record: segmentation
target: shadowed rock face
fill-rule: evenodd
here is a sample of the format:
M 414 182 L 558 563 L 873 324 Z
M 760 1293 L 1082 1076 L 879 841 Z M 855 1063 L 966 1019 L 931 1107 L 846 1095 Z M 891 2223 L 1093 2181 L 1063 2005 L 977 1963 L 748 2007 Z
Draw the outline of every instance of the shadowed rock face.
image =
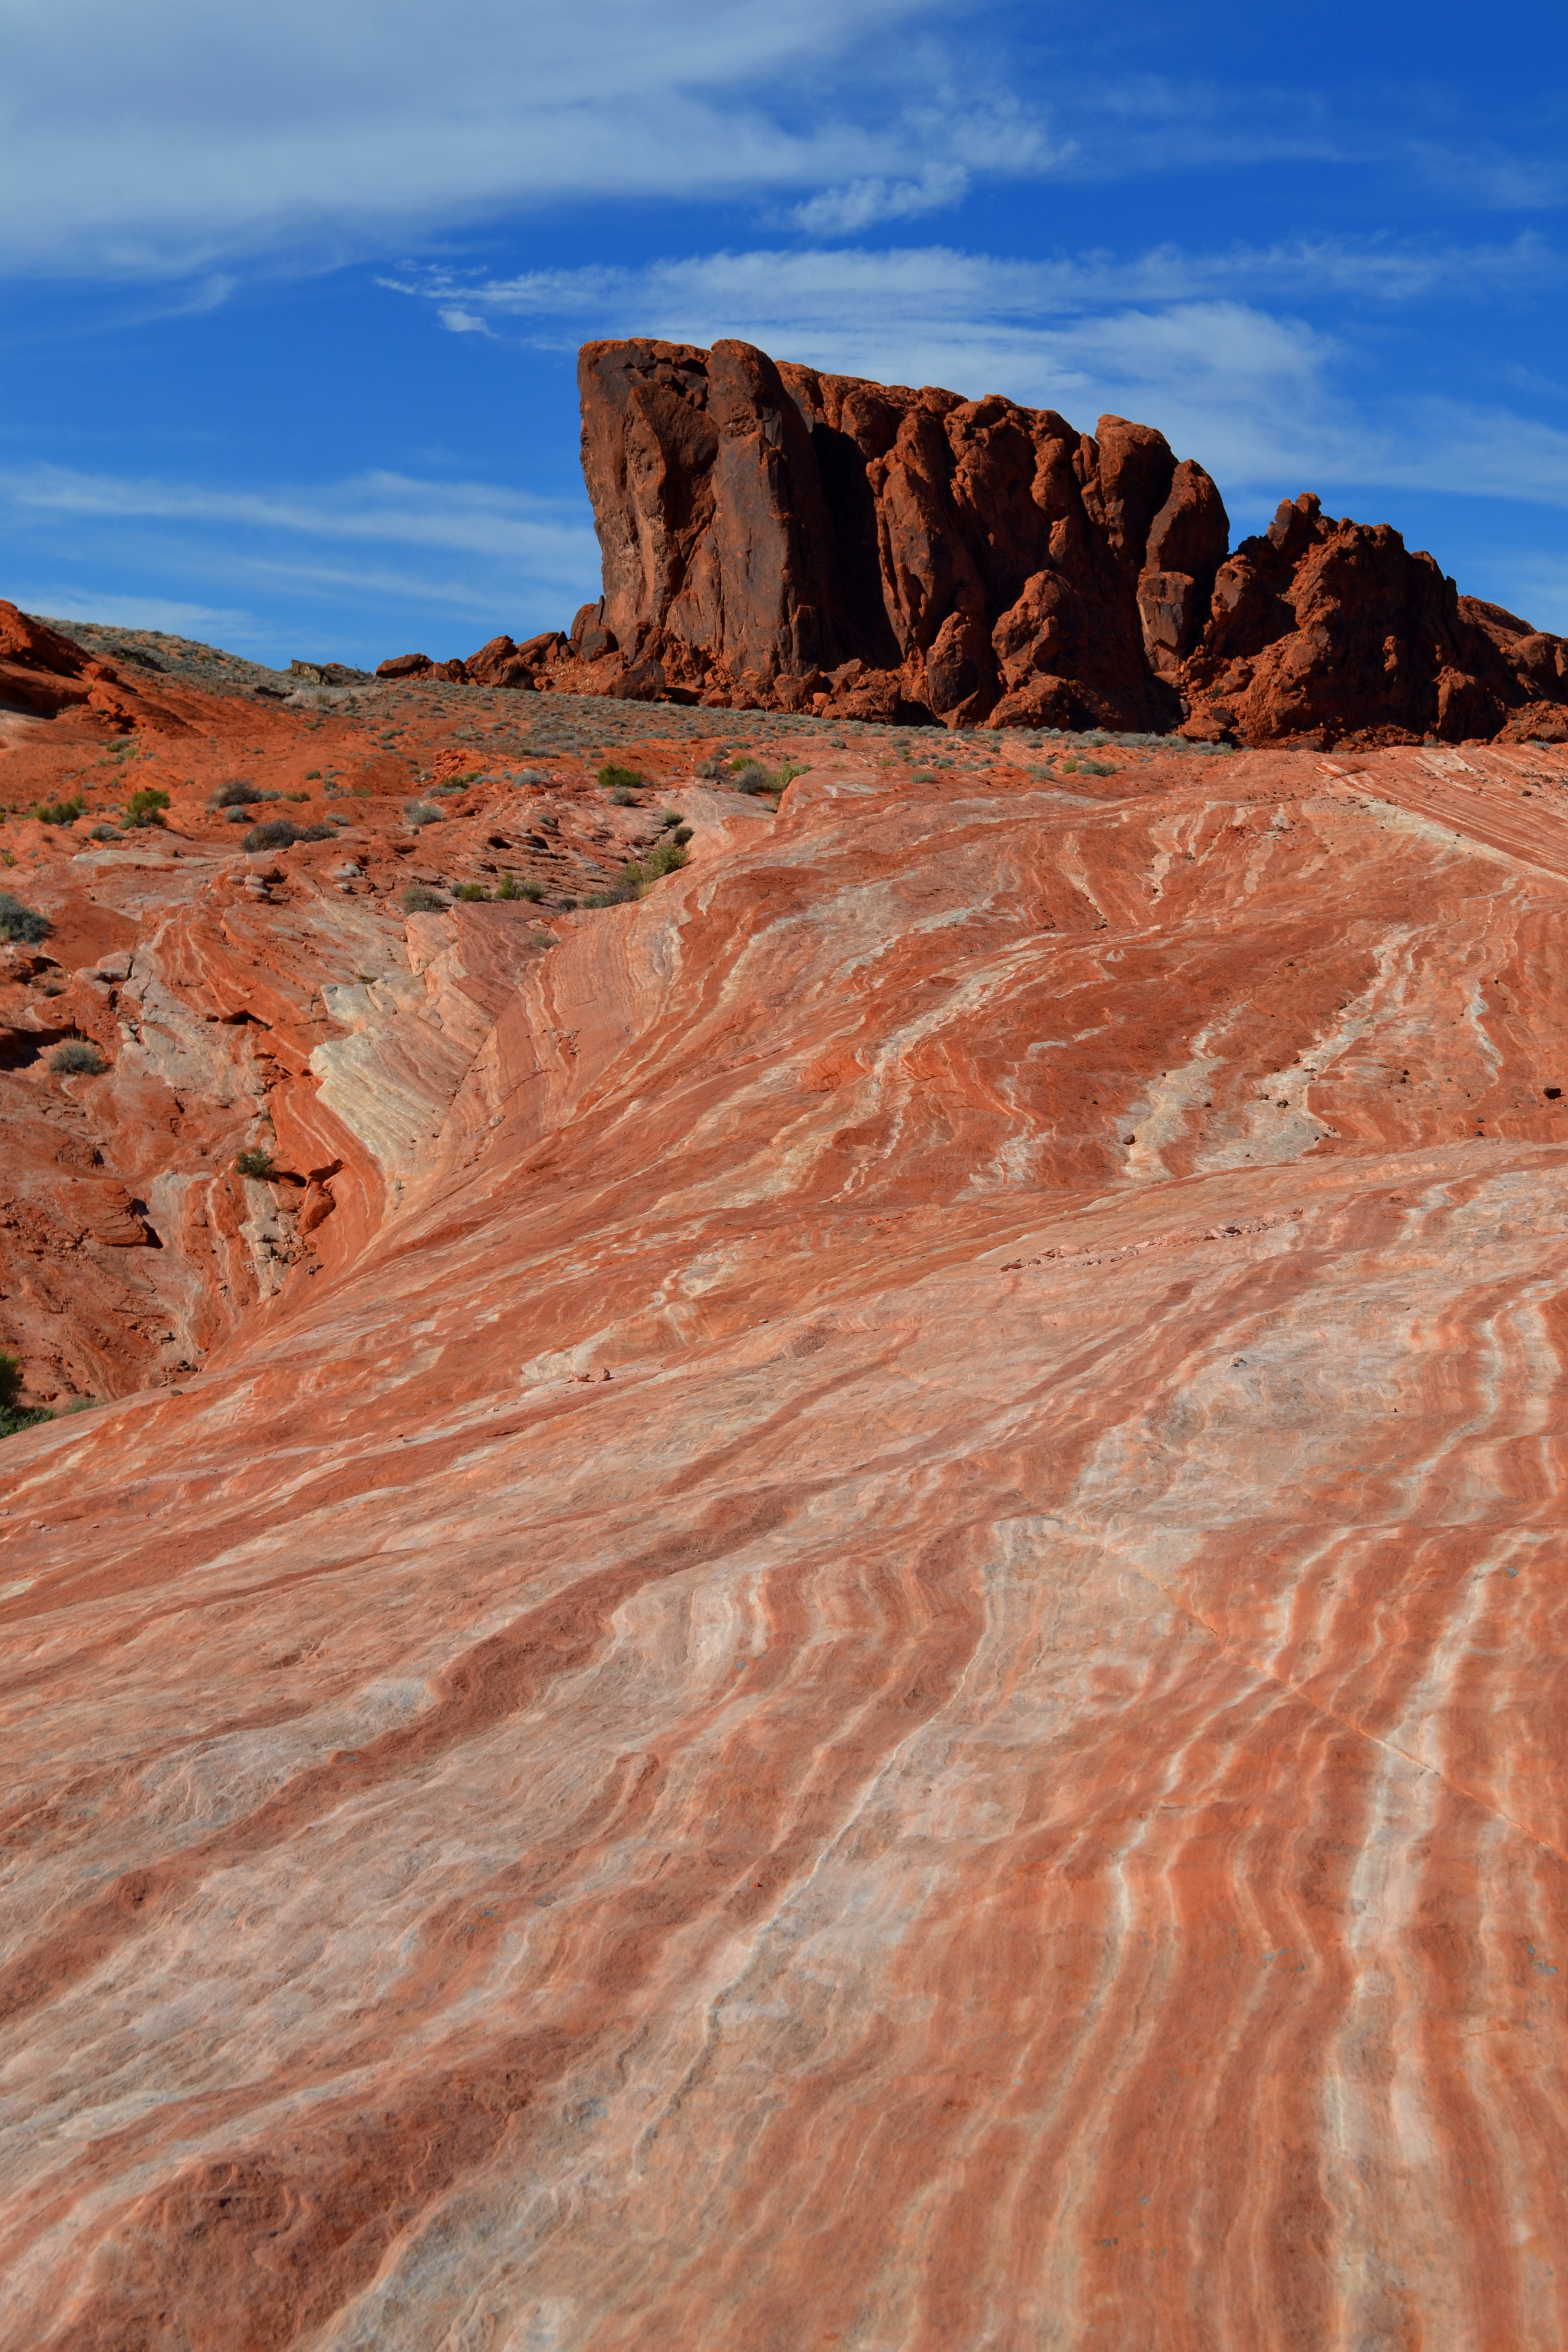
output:
M 1268 533 L 1228 554 L 1228 518 L 1213 479 L 1151 427 L 1107 415 L 1089 437 L 1051 410 L 825 374 L 726 340 L 710 349 L 635 340 L 590 343 L 580 353 L 584 469 L 604 554 L 604 595 L 563 635 L 491 641 L 465 668 L 484 682 L 929 723 L 1187 731 L 1199 739 L 1319 744 L 1568 736 L 1568 662 L 1563 641 L 1457 593 L 1429 555 L 1410 553 L 1395 530 L 1323 520 L 1312 496 L 1284 504 Z M 408 656 L 385 672 L 437 666 Z

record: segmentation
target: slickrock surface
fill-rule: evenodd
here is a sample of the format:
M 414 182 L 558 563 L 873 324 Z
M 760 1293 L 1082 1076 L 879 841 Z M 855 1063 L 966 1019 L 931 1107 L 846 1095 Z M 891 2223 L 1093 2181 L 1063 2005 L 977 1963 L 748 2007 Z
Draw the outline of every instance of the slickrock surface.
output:
M 1269 530 L 1228 553 L 1228 520 L 1216 486 L 1195 459 L 1179 462 L 1156 428 L 1106 415 L 1090 436 L 1051 410 L 820 373 L 731 340 L 701 348 L 630 339 L 584 345 L 579 358 L 584 469 L 604 557 L 604 596 L 579 611 L 570 634 L 494 639 L 464 663 L 397 656 L 383 673 L 468 677 L 492 685 L 985 728 L 1182 729 L 1201 740 L 1366 748 L 1424 738 L 1568 740 L 1568 645 L 1499 607 L 1460 595 L 1429 554 L 1409 552 L 1396 530 L 1322 519 L 1314 495 L 1282 503 Z
M 1568 2334 L 1563 1412 L 1568 1227 L 1568 770 L 1560 757 L 1500 747 L 1206 756 L 1130 749 L 1009 767 L 972 740 L 963 764 L 910 778 L 830 740 L 781 804 L 682 787 L 692 858 L 639 902 L 553 915 L 552 950 L 477 968 L 484 905 L 410 920 L 409 979 L 447 964 L 425 1135 L 378 1123 L 370 1030 L 334 1020 L 320 1092 L 362 1181 L 353 1246 L 238 1319 L 199 1371 L 3 1444 L 5 1723 L 0 2344 L 56 2352 L 298 2347 L 561 2352 L 1365 2347 L 1554 2352 Z M 325 950 L 304 863 L 256 918 L 281 978 Z

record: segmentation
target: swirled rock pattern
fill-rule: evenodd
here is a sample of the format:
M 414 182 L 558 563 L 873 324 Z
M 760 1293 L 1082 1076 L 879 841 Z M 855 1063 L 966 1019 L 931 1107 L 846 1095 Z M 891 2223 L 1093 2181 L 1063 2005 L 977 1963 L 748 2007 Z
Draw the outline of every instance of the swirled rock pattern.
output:
M 1367 747 L 1425 738 L 1568 740 L 1568 645 L 1500 608 L 1462 596 L 1429 554 L 1411 552 L 1393 528 L 1326 520 L 1314 495 L 1283 502 L 1269 530 L 1228 553 L 1228 520 L 1216 485 L 1195 459 L 1178 461 L 1159 430 L 1108 415 L 1090 436 L 1051 410 L 827 374 L 726 340 L 710 349 L 630 339 L 585 344 L 579 357 L 584 469 L 603 552 L 604 595 L 580 610 L 570 633 L 492 640 L 463 664 L 405 655 L 383 665 L 383 674 L 470 678 L 493 684 L 949 726 L 1186 730 L 1197 740 Z
M 1563 1496 L 1568 1242 L 1568 772 L 1527 751 L 1139 755 L 1005 771 L 974 748 L 966 768 L 899 782 L 847 751 L 796 781 L 778 812 L 712 794 L 686 867 L 640 902 L 563 919 L 553 950 L 469 1004 L 437 1135 L 336 1269 L 298 1284 L 184 1381 L 5 1441 L 0 1619 L 10 1750 L 1 1916 L 0 2344 L 58 2352 L 278 2347 L 797 2352 L 799 2346 L 1555 2349 L 1568 2332 L 1563 2166 L 1568 1904 Z M 465 963 L 457 914 L 413 919 L 409 961 Z M 335 1116 L 373 1151 L 371 1096 L 343 1089 Z

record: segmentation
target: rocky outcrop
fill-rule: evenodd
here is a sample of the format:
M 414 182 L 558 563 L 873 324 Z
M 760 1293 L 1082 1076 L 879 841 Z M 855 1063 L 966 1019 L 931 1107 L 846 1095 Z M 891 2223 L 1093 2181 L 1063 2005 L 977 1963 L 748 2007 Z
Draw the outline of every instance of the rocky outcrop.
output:
M 586 344 L 580 356 L 584 469 L 603 552 L 604 593 L 563 634 L 493 641 L 464 665 L 402 656 L 381 674 L 471 677 L 491 685 L 971 726 L 1171 730 L 1250 742 L 1381 742 L 1568 734 L 1568 667 L 1563 641 L 1467 597 L 1390 528 L 1326 521 L 1310 496 L 1284 506 L 1268 533 L 1228 554 L 1228 520 L 1215 483 L 1152 427 L 1105 415 L 1089 436 L 1052 410 L 826 374 L 727 340 L 709 349 L 636 340 Z
M 1396 530 L 1325 518 L 1314 495 L 1282 503 L 1266 534 L 1247 540 L 1217 572 L 1208 624 L 1183 674 L 1194 732 L 1253 742 L 1391 743 L 1433 735 L 1448 741 L 1510 737 L 1568 738 L 1568 646 L 1496 606 L 1461 596 L 1429 554 L 1409 552 Z
M 118 667 L 0 599 L 0 711 L 49 719 L 65 711 L 80 710 L 108 721 L 119 730 L 140 725 L 161 733 L 184 733 L 188 723 L 164 696 L 151 694 L 125 679 Z

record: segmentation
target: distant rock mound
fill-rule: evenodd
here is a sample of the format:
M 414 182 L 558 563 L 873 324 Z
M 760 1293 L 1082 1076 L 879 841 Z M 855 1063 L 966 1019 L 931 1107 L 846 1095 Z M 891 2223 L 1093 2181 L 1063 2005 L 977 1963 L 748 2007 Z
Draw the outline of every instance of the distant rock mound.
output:
M 584 468 L 603 552 L 604 596 L 580 610 L 570 632 L 494 639 L 465 663 L 400 656 L 382 672 L 531 688 L 949 726 L 1146 729 L 1258 743 L 1568 737 L 1568 647 L 1498 608 L 1460 596 L 1429 555 L 1410 552 L 1395 530 L 1326 520 L 1310 495 L 1284 504 L 1268 533 L 1229 552 L 1229 521 L 1215 481 L 1152 427 L 1106 415 L 1090 437 L 1054 411 L 822 373 L 731 340 L 699 347 L 631 339 L 586 344 L 580 354 Z

